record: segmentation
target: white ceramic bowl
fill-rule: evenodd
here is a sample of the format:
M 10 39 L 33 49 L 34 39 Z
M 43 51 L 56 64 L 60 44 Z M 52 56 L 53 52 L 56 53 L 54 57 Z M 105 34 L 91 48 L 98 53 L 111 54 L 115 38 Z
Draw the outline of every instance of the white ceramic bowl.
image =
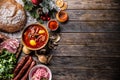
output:
M 47 80 L 52 80 L 52 75 L 51 71 L 47 66 L 40 64 L 35 66 L 30 70 L 29 75 L 29 80 L 33 80 L 31 79 L 32 77 L 32 75 L 35 70 L 40 67 L 46 68 L 47 72 L 48 70 L 49 75 L 49 79 Z

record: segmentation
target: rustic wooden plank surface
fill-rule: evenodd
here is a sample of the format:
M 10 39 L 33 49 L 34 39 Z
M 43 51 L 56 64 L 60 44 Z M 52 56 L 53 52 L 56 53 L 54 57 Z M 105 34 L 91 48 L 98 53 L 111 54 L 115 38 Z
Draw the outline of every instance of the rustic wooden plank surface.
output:
M 59 68 L 63 67 L 64 68 L 74 68 L 78 69 L 76 68 L 81 69 L 106 69 L 110 70 L 115 69 L 119 69 L 120 65 L 117 63 L 120 62 L 119 56 L 118 58 L 116 58 L 110 57 L 112 58 L 108 57 L 103 57 L 105 58 L 101 57 L 97 58 L 98 57 L 81 57 L 77 56 L 75 57 L 71 57 L 67 56 L 69 57 L 65 57 L 61 56 L 63 57 L 54 57 L 51 61 L 51 65 L 54 65 L 53 68 L 54 66 Z M 62 63 L 61 61 L 62 59 Z
M 53 71 L 53 75 L 54 73 L 53 78 L 55 80 L 67 80 L 65 79 L 74 80 L 119 80 L 120 78 L 119 79 L 120 73 L 119 75 L 119 70 L 111 70 L 97 69 L 99 70 L 91 69 L 81 69 L 67 68 L 51 68 Z
M 120 6 L 119 0 L 64 0 L 67 1 L 69 6 L 68 5 L 68 9 L 76 9 L 89 10 L 94 9 L 92 10 L 96 10 L 105 9 L 103 10 L 110 9 L 120 9 L 119 5 Z
M 67 10 L 69 13 L 69 17 L 70 15 L 69 20 L 85 21 L 97 21 L 95 20 L 102 21 L 120 21 L 120 10 Z
M 82 57 L 86 56 L 99 57 L 120 57 L 120 49 L 119 48 L 120 46 L 106 45 L 108 46 L 104 45 L 106 46 L 102 45 L 99 44 L 98 46 L 93 45 L 93 46 L 79 45 L 59 45 L 56 50 L 50 52 L 52 53 L 52 54 L 59 57 L 60 56 L 67 56 L 65 57 L 70 56 L 84 56 Z
M 69 21 L 65 23 L 60 23 L 60 31 L 61 39 L 59 43 L 58 44 L 57 49 L 51 51 L 50 54 L 53 54 L 53 57 L 49 65 L 47 65 L 51 68 L 53 75 L 53 80 L 67 80 L 65 79 L 72 80 L 120 80 L 120 30 L 120 1 L 118 0 L 64 0 L 68 2 L 68 9 L 67 11 L 69 15 Z M 6 33 L 3 33 L 11 37 L 20 39 L 22 31 L 19 32 L 10 34 Z M 39 63 L 37 59 L 38 58 L 33 55 L 34 59 L 38 62 L 37 64 L 41 63 L 40 62 Z M 21 53 L 20 58 L 26 54 L 22 53 Z
M 109 43 L 113 43 L 113 45 L 119 43 L 120 43 L 120 39 L 119 41 L 120 35 L 119 36 L 120 33 L 119 32 L 113 33 L 94 33 L 90 32 L 88 33 L 84 32 L 86 33 L 61 33 L 61 39 L 59 43 L 60 44 L 77 44 L 77 45 L 82 44 L 86 44 L 90 45 L 88 44 L 99 43 L 104 43 L 102 44 Z
M 119 66 L 120 58 L 119 60 L 120 55 L 119 51 L 120 47 L 119 43 L 120 39 L 119 34 L 120 30 L 119 29 L 120 25 L 119 24 L 120 18 L 119 14 L 119 10 L 115 10 L 120 8 L 119 6 L 120 4 L 118 0 L 92 0 L 71 0 L 67 2 L 69 3 L 69 8 L 68 12 L 70 17 L 70 21 L 69 21 L 65 24 L 61 24 L 61 29 L 60 27 L 61 32 L 63 32 L 61 35 L 61 40 L 59 43 L 59 45 L 56 50 L 54 50 L 50 53 L 55 56 L 51 62 L 51 65 L 55 65 L 56 66 L 52 68 L 54 72 L 52 72 L 56 75 L 52 77 L 56 80 L 63 80 L 67 79 L 72 80 L 113 80 L 120 79 L 119 77 L 120 73 L 118 70 L 120 70 L 120 64 Z
M 60 27 L 61 32 L 119 32 L 120 30 L 120 22 L 119 24 L 120 21 L 113 21 L 115 22 L 111 21 L 86 21 L 88 22 L 84 21 L 69 21 L 65 24 L 62 24 L 61 22 Z

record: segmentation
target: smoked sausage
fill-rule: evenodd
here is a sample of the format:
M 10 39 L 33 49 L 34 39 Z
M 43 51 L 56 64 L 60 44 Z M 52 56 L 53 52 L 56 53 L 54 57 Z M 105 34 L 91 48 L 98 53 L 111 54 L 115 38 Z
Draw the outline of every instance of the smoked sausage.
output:
M 37 62 L 33 61 L 32 62 L 26 73 L 22 78 L 21 80 L 27 80 L 29 73 L 32 68 L 35 64 Z
M 17 75 L 13 80 L 21 80 L 21 76 L 22 77 L 24 73 L 28 68 L 32 62 L 33 60 L 31 56 L 30 56 L 28 60 L 25 64 L 25 66 L 24 64 L 22 68 Z
M 19 72 L 20 70 L 28 59 L 29 57 L 30 56 L 25 56 L 20 59 L 22 60 L 20 60 L 15 68 L 13 74 L 14 72 L 14 77 L 16 77 L 16 76 Z

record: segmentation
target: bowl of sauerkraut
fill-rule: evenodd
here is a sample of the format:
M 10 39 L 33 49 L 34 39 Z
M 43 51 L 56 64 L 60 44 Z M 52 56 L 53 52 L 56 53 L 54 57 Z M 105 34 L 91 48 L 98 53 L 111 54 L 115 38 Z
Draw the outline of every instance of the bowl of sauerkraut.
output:
M 29 75 L 29 80 L 52 80 L 52 75 L 51 71 L 47 66 L 40 64 L 35 66 L 30 70 Z

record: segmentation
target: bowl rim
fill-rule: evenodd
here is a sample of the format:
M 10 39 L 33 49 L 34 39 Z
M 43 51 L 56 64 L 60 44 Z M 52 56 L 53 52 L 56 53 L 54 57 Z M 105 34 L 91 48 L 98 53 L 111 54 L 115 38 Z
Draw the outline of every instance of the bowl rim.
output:
M 56 31 L 59 27 L 59 23 L 56 19 L 52 19 L 50 20 L 49 20 L 47 24 L 48 28 L 52 31 Z M 56 21 L 58 25 L 56 29 L 50 29 L 49 27 L 49 23 L 52 21 Z
M 68 19 L 68 13 L 64 10 L 60 10 L 60 11 L 56 13 L 56 19 L 60 22 L 66 22 Z M 66 18 L 64 19 L 63 19 L 59 17 L 61 13 L 64 13 Z
M 52 73 L 49 67 L 46 66 L 42 64 L 37 64 L 39 65 L 36 65 L 30 70 L 29 75 L 29 80 L 31 80 L 31 75 L 33 70 L 39 67 L 43 67 L 46 68 L 50 75 L 49 78 L 49 80 L 52 80 Z
M 21 38 L 22 36 L 22 43 L 27 49 L 32 50 L 39 50 L 46 46 L 48 42 L 49 38 L 49 34 L 47 28 L 46 30 L 45 26 L 39 23 L 34 23 L 29 25 L 23 30 L 22 34 Z M 33 48 L 29 47 L 25 44 L 23 39 L 23 35 L 26 29 L 30 27 L 32 25 L 38 25 L 44 28 L 47 33 L 47 37 L 48 35 L 46 42 L 45 40 L 45 44 L 38 48 Z

